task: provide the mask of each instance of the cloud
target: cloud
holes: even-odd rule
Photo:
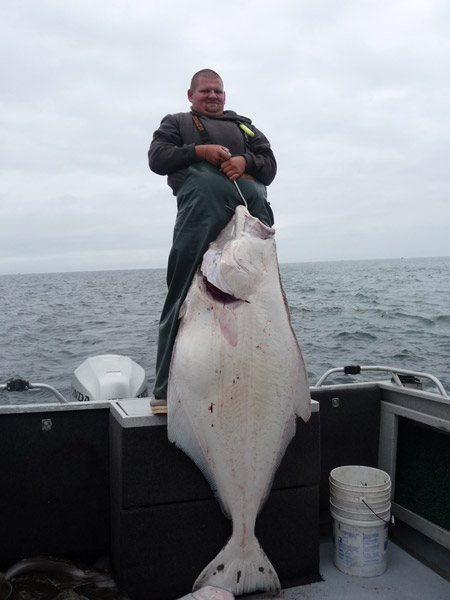
[[[105,2],[38,0],[32,3],[16,2],[3,7],[0,22],[0,54],[1,68],[0,217],[3,233],[0,240],[0,273],[165,266],[177,205],[164,179],[148,171],[146,152],[152,135],[163,115],[188,109],[186,91],[193,72],[208,65],[220,72],[225,80],[228,107],[251,117],[272,142],[280,170],[268,193],[275,211],[280,261],[299,261],[448,254],[449,129],[447,115],[450,91],[444,75],[450,68],[450,15],[447,3],[440,0],[307,1],[281,0],[275,5],[267,0],[218,4],[200,12],[180,0],[168,4],[133,1]]]

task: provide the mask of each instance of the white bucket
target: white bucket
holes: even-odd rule
[[[386,570],[387,564],[388,529],[391,504],[390,500],[391,482],[388,474],[380,470],[369,467],[357,466],[345,466],[334,469],[330,474],[330,506],[333,519],[333,535],[334,545],[333,562],[338,569],[347,574],[366,577],[379,575]]]

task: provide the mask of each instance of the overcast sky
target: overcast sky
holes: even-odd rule
[[[279,261],[290,262],[450,255],[450,3],[445,0],[233,0],[200,4],[181,0],[5,0],[0,7],[0,123],[0,273],[17,273],[165,267],[175,218],[175,200],[164,178],[149,171],[146,153],[153,133],[164,114],[189,110],[186,92],[193,72],[210,67],[222,74],[227,95],[226,107],[251,118],[270,140],[278,162],[278,174],[268,193],[275,213]]]

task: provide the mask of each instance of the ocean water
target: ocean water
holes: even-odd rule
[[[450,257],[432,258],[281,264],[280,271],[291,313],[292,324],[304,357],[312,385],[327,369],[351,364],[391,366],[430,373],[438,377],[450,394]],[[105,353],[127,354],[146,370],[150,391],[153,383],[158,322],[165,295],[165,269],[0,276],[1,309],[0,314],[0,384],[16,377],[52,385],[69,399],[72,373],[87,357]],[[19,394],[0,391],[0,404],[25,403],[35,401],[55,401],[47,392],[33,391]],[[351,377],[340,375],[329,381],[361,381],[363,376]]]

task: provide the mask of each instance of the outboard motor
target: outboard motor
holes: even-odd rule
[[[71,401],[95,401],[125,398],[133,398],[147,396],[147,382],[144,369],[127,356],[115,355],[110,354],[90,357],[86,360],[75,370],[72,378],[71,395]]]

